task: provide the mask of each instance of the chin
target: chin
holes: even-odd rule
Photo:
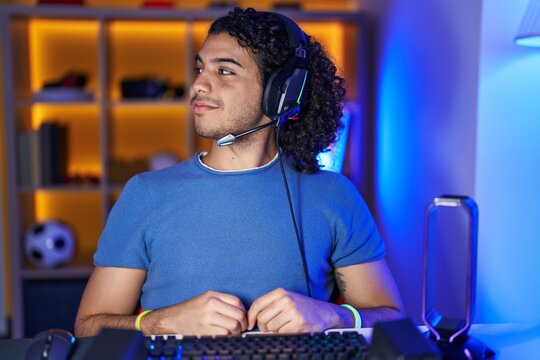
[[[195,126],[195,133],[201,137],[208,139],[216,140],[228,134],[222,134],[220,131],[219,133],[215,130],[210,129],[202,128]]]
[[[212,127],[204,126],[203,122],[199,123],[198,124],[196,120],[195,125],[195,132],[200,136],[204,138],[216,140],[231,133],[239,132],[236,130],[231,130],[220,128],[216,128]]]

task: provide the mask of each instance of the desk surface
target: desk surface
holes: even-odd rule
[[[497,354],[497,359],[502,360],[525,360],[540,359],[540,324],[483,324],[481,325],[473,325],[471,334],[482,341],[493,349]]]
[[[472,326],[471,335],[477,338],[493,349],[497,354],[496,360],[521,360],[540,359],[540,324],[476,324]],[[0,359],[24,359],[26,349],[33,339],[18,339],[16,340],[0,340]],[[79,339],[77,350],[71,360],[80,360],[84,355],[92,343],[93,337]],[[362,329],[361,332],[369,339],[371,335],[371,329]]]

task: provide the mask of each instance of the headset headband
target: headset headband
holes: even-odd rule
[[[282,14],[275,13],[271,13],[279,18],[284,26],[287,32],[288,47],[293,50],[293,54],[289,57],[284,65],[273,72],[269,77],[265,85],[262,103],[263,113],[272,119],[278,127],[290,119],[296,117],[300,111],[301,101],[303,97],[305,84],[307,79],[308,70],[307,49],[307,40],[305,34],[295,22]]]

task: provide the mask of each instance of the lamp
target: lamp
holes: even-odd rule
[[[518,45],[536,47],[540,47],[540,0],[530,0],[530,1],[524,16],[520,27],[518,33],[514,38],[514,40]]]

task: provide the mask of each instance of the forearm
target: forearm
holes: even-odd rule
[[[149,313],[142,318],[140,323],[141,329],[145,335],[151,334],[155,335],[166,334],[181,333],[182,331],[178,328],[178,324],[175,323],[175,319],[178,317],[178,313],[174,311],[173,307],[168,307],[153,311]]]
[[[93,336],[98,334],[103,327],[112,328],[135,329],[135,323],[138,315],[99,314],[96,314],[78,319],[76,325],[76,336]],[[143,333],[147,335],[152,334],[168,334],[176,332],[171,323],[172,314],[168,314],[168,309],[165,308],[145,314],[140,321],[140,326]]]
[[[400,310],[389,307],[376,307],[378,308],[361,309],[357,309],[362,319],[362,327],[373,327],[375,323],[403,318],[404,314]],[[333,318],[330,328],[354,328],[356,324],[352,312],[347,308],[337,305],[332,304],[335,315]]]
[[[93,315],[85,316],[77,319],[75,327],[75,336],[80,337],[93,336],[98,334],[102,328],[112,328],[135,329],[135,323],[136,315],[101,314],[95,314]]]
[[[334,322],[330,328],[354,328],[355,326],[355,321],[351,311],[346,308],[339,305],[331,304],[334,309],[335,313],[337,316],[336,321]]]
[[[362,327],[372,327],[378,322],[394,320],[403,318],[405,316],[403,312],[398,309],[393,308],[389,307],[379,307],[375,308],[363,309],[358,309],[362,320]]]

